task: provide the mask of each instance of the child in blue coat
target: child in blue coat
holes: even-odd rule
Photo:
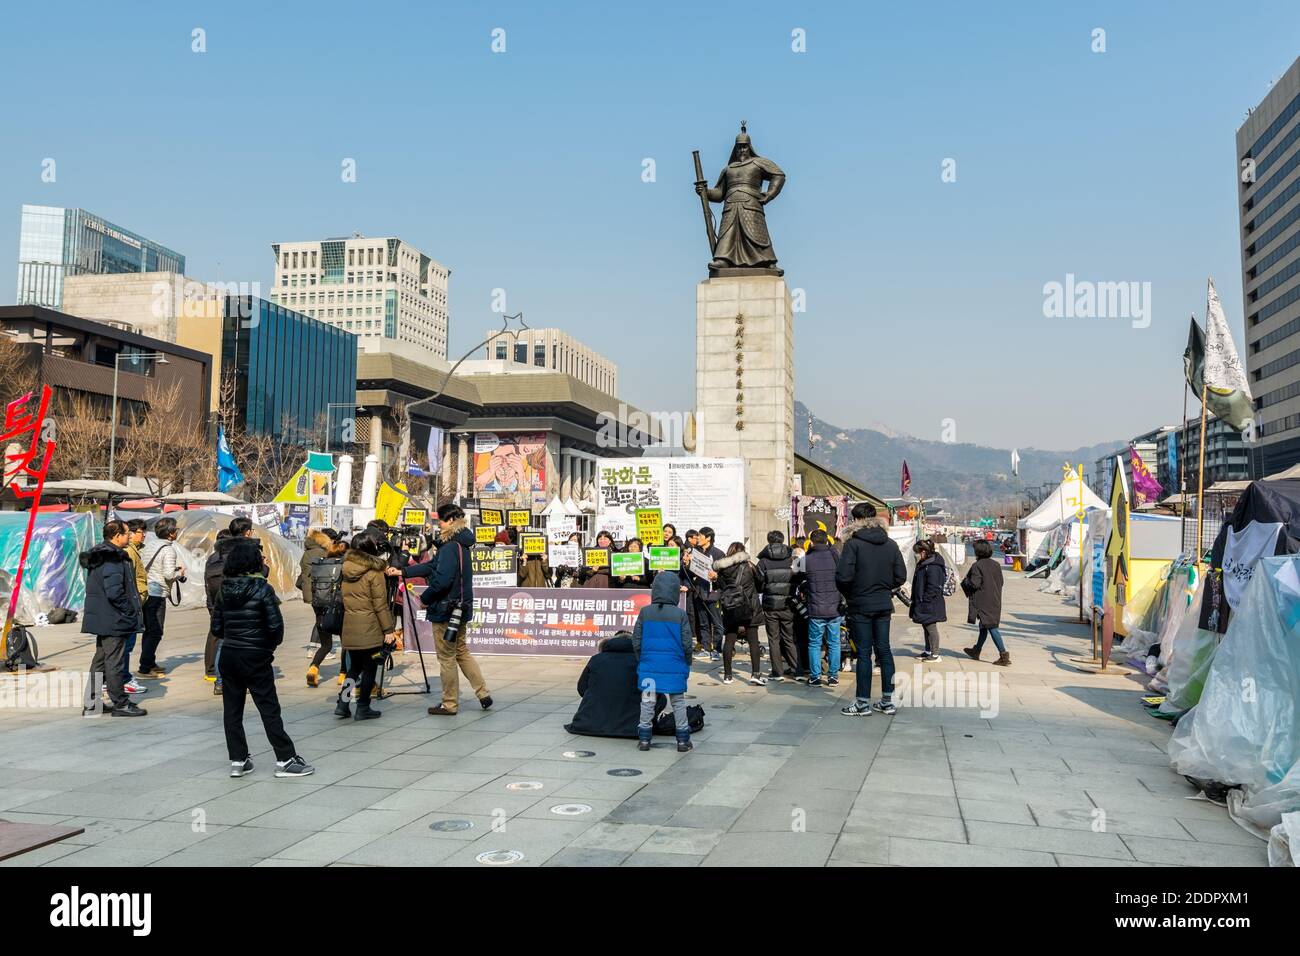
[[[681,587],[679,576],[673,572],[661,572],[655,577],[651,591],[651,603],[640,609],[633,633],[633,650],[637,660],[637,681],[642,693],[638,731],[638,750],[649,751],[652,734],[656,694],[666,694],[675,717],[678,753],[692,750],[685,697],[694,641],[689,615],[678,606]]]

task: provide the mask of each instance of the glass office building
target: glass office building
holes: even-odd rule
[[[352,333],[259,298],[248,296],[227,296],[223,310],[222,331],[222,376],[234,372],[235,409],[250,433],[270,435],[278,441],[320,448],[325,445],[337,448],[343,444],[344,429],[355,416],[355,403],[357,362],[357,338]]]
[[[63,279],[69,275],[167,271],[184,274],[185,257],[170,249],[81,209],[24,204],[21,211],[17,292],[17,304],[62,308]]]

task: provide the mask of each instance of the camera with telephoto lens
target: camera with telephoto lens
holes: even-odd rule
[[[796,616],[803,618],[807,617],[807,605],[798,593],[790,595],[788,599],[789,606]]]
[[[443,635],[443,639],[450,643],[454,643],[458,638],[464,622],[464,607],[461,603],[452,604],[449,618],[447,622],[446,629]]]

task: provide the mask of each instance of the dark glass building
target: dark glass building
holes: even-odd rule
[[[63,278],[74,275],[155,272],[185,273],[185,257],[164,246],[81,209],[30,205],[23,205],[21,212],[17,299],[19,305],[37,305],[57,309],[62,305]]]
[[[234,371],[235,409],[248,432],[272,436],[279,441],[315,447],[342,447],[345,425],[355,416],[355,408],[339,406],[356,402],[357,339],[352,333],[253,296],[227,296],[222,318],[222,374]]]

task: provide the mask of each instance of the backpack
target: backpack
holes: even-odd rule
[[[312,607],[320,613],[320,628],[330,634],[337,633],[341,630],[343,613],[342,586],[342,558],[317,558],[312,561],[308,569],[310,576],[310,602]]]
[[[214,603],[219,595],[224,577],[224,555],[215,548],[209,556],[205,565],[204,576],[205,587],[210,603]]]
[[[950,597],[954,595],[958,588],[958,582],[954,572],[951,567],[945,564],[945,579],[942,588],[942,594],[946,597]]]
[[[24,668],[34,668],[40,666],[38,656],[39,652],[35,640],[23,625],[14,623],[7,640],[3,664],[5,669],[12,672]]]
[[[653,734],[660,735],[675,735],[676,729],[675,716],[671,707],[665,706],[654,719],[653,728]],[[703,707],[699,705],[688,705],[687,710],[688,725],[691,733],[698,733],[703,729],[705,722],[705,712]],[[662,694],[659,699],[663,699]]]

